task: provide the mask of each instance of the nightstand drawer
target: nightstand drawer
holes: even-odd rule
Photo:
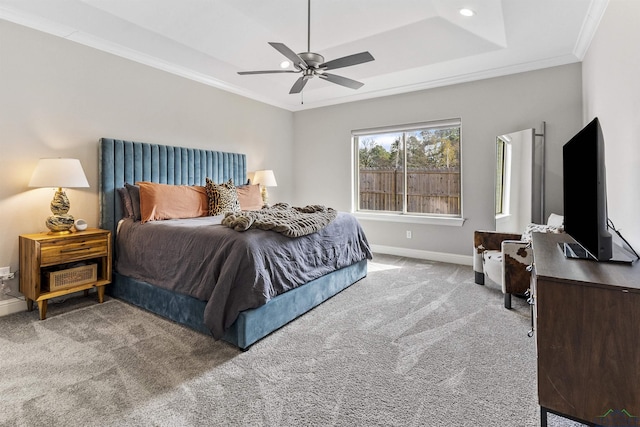
[[[50,240],[45,242],[41,242],[40,250],[41,254],[41,266],[54,265],[64,262],[65,263],[108,255],[108,242],[106,236],[78,236],[78,238],[71,238],[67,237],[59,240]]]

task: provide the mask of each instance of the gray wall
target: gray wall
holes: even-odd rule
[[[427,256],[442,253],[471,256],[473,230],[494,228],[494,164],[495,136],[532,127],[538,128],[543,120],[547,123],[546,217],[551,212],[562,213],[561,172],[561,147],[582,125],[582,97],[581,64],[569,65],[469,83],[298,112],[294,113],[294,150],[295,202],[300,204],[313,203],[329,204],[341,210],[351,210],[352,196],[352,150],[350,136],[352,130],[460,117],[462,121],[463,215],[467,220],[462,227],[361,220],[370,242],[391,252]],[[413,239],[406,239],[406,230],[412,230]]]
[[[293,193],[291,169],[292,153],[293,113],[232,94],[127,60],[60,38],[0,20],[0,210],[2,217],[0,224],[0,266],[11,266],[13,272],[18,269],[18,234],[46,231],[43,220],[50,214],[49,205],[54,193],[49,189],[29,189],[28,182],[38,159],[42,157],[74,157],[80,159],[90,184],[89,189],[70,189],[67,193],[71,202],[71,214],[86,219],[90,226],[98,226],[98,138],[109,137],[148,142],[247,153],[249,171],[265,168],[274,169],[280,186],[271,190],[272,198],[290,199]],[[15,279],[10,286],[18,288]]]
[[[640,182],[640,82],[638,78],[640,69],[640,51],[637,47],[637,42],[640,38],[640,2],[633,0],[611,0],[583,62],[584,120],[585,124],[597,116],[601,123],[605,140],[608,198],[608,212],[615,225],[636,250],[640,252],[640,192],[637,187]]]

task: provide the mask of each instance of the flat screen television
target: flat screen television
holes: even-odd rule
[[[563,180],[564,202],[564,229],[579,245],[572,244],[564,245],[564,253],[569,257],[614,262],[632,262],[633,258],[626,254],[621,248],[613,243],[612,235],[608,230],[607,194],[605,160],[605,149],[603,133],[597,116],[563,146]]]

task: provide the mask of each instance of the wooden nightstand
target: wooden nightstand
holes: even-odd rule
[[[34,300],[38,304],[40,319],[46,319],[47,303],[49,299],[80,291],[87,293],[89,289],[96,287],[100,304],[104,299],[105,286],[111,282],[112,266],[111,232],[107,230],[95,229],[88,229],[69,234],[59,235],[43,233],[19,235],[20,265],[20,292],[24,294],[27,304],[28,311],[32,311]],[[95,264],[97,271],[95,281],[78,280],[83,284],[61,286],[52,290],[46,276],[66,269],[75,268],[79,265],[89,265]]]

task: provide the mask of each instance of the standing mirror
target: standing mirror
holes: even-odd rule
[[[498,136],[496,140],[495,217],[495,231],[521,233],[529,223],[542,223],[543,211],[543,189],[544,129],[544,123],[542,124],[543,131],[538,135],[533,128]],[[536,147],[536,136],[542,136],[540,143]]]

